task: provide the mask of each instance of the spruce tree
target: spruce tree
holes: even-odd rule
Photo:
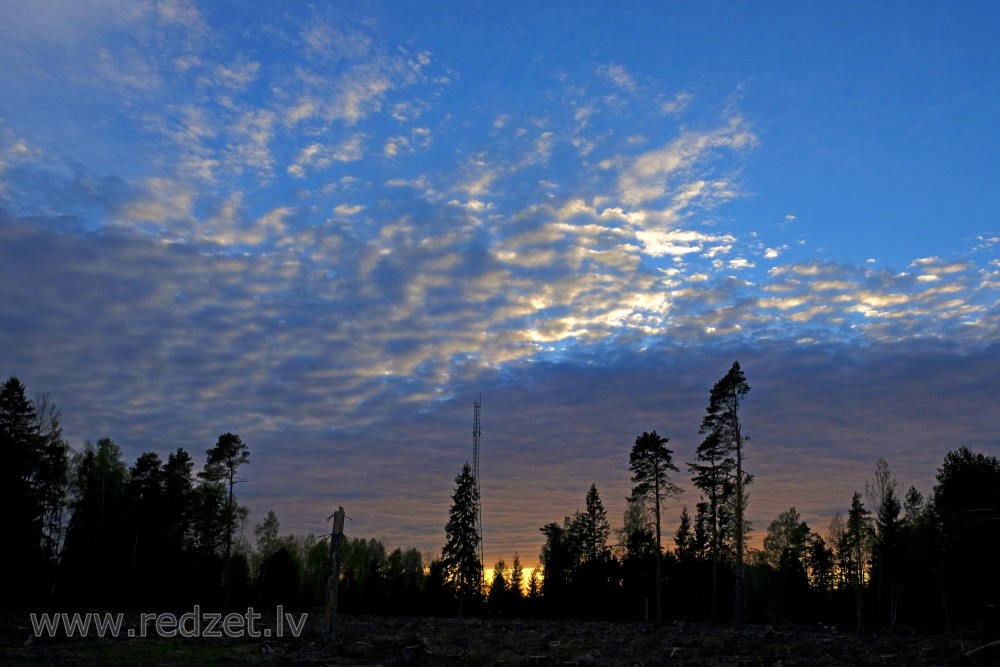
[[[515,601],[519,600],[524,594],[524,584],[523,567],[520,561],[519,555],[516,551],[512,561],[511,572],[511,592],[512,596]]]
[[[480,538],[478,512],[479,491],[470,465],[466,462],[455,480],[456,485],[452,498],[452,505],[449,512],[449,519],[446,525],[446,541],[442,554],[447,581],[451,583],[459,597],[459,617],[464,615],[466,600],[475,601],[482,595],[483,579],[483,568],[480,558]]]
[[[586,509],[575,518],[578,527],[581,550],[581,560],[588,562],[600,562],[608,553],[607,541],[611,531],[606,512],[597,490],[596,484],[592,484],[586,496]]]
[[[0,391],[0,446],[4,459],[0,469],[0,504],[8,514],[5,539],[7,545],[8,571],[16,574],[4,578],[3,586],[0,590],[3,600],[23,605],[35,593],[32,589],[38,573],[38,565],[43,555],[43,535],[44,503],[36,483],[42,464],[42,441],[37,424],[37,417],[33,404],[26,398],[24,386],[17,377],[11,376]]]

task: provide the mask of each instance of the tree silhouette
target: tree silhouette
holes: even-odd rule
[[[128,510],[126,494],[127,467],[123,460],[120,448],[109,438],[102,438],[95,444],[87,442],[74,461],[72,516],[67,530],[66,553],[71,582],[78,586],[78,593],[89,606],[121,602],[125,578],[118,574],[129,571],[128,555],[132,553],[123,537]]]
[[[898,572],[902,558],[900,543],[900,512],[902,508],[897,491],[898,485],[895,478],[891,475],[888,464],[885,459],[880,457],[876,464],[876,471],[872,482],[866,485],[866,494],[874,512],[874,532],[872,577],[876,590],[877,612],[884,606],[888,607],[888,618],[890,625],[896,625],[902,588],[902,582]]]
[[[572,529],[572,522],[569,517],[565,517],[562,525],[556,522],[551,522],[539,529],[546,537],[539,556],[544,575],[541,582],[541,594],[549,611],[558,614],[571,609],[570,598],[572,592],[573,576],[579,561],[579,543]]]
[[[163,462],[156,452],[143,453],[127,468],[120,449],[109,437],[85,444],[69,463],[58,410],[44,394],[30,402],[16,377],[0,387],[0,444],[6,456],[0,471],[0,495],[10,513],[5,550],[7,569],[0,604],[7,607],[67,604],[66,608],[135,606],[150,609],[216,604],[223,594],[248,602],[310,606],[322,603],[331,571],[329,544],[313,535],[279,537],[277,517],[271,511],[256,526],[257,547],[252,552],[242,536],[248,511],[238,505],[234,492],[239,467],[248,462],[248,451],[236,435],[225,433],[207,458],[200,485],[193,482],[191,456],[179,448]],[[826,539],[810,531],[793,506],[768,525],[762,551],[753,553],[742,604],[752,621],[778,617],[860,625],[954,623],[987,631],[1000,593],[995,560],[1000,548],[1000,459],[961,447],[945,456],[928,500],[912,485],[902,496],[885,460],[880,458],[864,493],[854,493],[847,514],[834,516]],[[741,469],[743,436],[737,411],[749,388],[737,364],[713,389],[695,464],[688,464],[701,495],[694,514],[682,509],[672,552],[663,552],[660,525],[665,499],[681,493],[669,476],[676,471],[666,439],[653,432],[640,435],[630,455],[633,489],[614,545],[608,546],[609,524],[596,484],[590,486],[584,509],[543,527],[542,569],[532,569],[525,598],[520,598],[525,576],[517,553],[510,568],[498,561],[486,609],[503,614],[638,618],[656,591],[659,620],[667,585],[679,618],[709,618],[705,589],[711,577],[709,555],[720,565],[723,590],[733,585],[732,562],[742,563],[738,546],[749,530],[749,521],[738,527],[752,477]],[[340,597],[344,612],[403,614],[453,612],[458,592],[460,614],[484,595],[475,480],[467,463],[456,480],[442,558],[425,565],[418,549],[387,549],[378,539],[345,539]]]
[[[972,625],[981,625],[990,605],[1000,599],[1000,581],[996,569],[996,557],[1000,549],[1000,458],[971,451],[966,445],[949,452],[937,472],[932,502],[933,518],[936,524],[942,597],[947,619],[951,614],[949,606],[956,611],[959,621]]]
[[[167,527],[163,523],[162,513],[164,484],[162,462],[156,452],[146,452],[139,456],[135,464],[130,468],[126,485],[126,501],[129,511],[126,539],[131,540],[128,586],[130,602],[134,605],[141,602],[144,606],[152,599],[159,597],[159,591],[154,589],[158,581],[157,575],[167,563],[161,560],[168,547]]]
[[[387,610],[391,613],[413,614],[419,611],[420,596],[424,587],[425,579],[423,563],[423,558],[419,550],[415,548],[404,549],[397,547],[387,556],[385,564],[387,588],[385,592],[388,599]]]
[[[715,434],[710,434],[697,448],[696,456],[699,463],[688,464],[693,484],[702,491],[703,501],[696,505],[695,541],[706,546],[711,563],[711,617],[713,621],[718,620],[719,563],[728,558],[733,526],[733,514],[731,510],[734,487],[732,480],[735,461]]]
[[[869,578],[871,557],[871,547],[874,534],[870,513],[864,506],[860,493],[854,492],[841,548],[847,551],[842,558],[847,567],[847,583],[853,592],[856,616],[859,629],[863,628],[864,618],[864,600],[865,586]]]
[[[674,539],[675,546],[678,558],[684,561],[693,558],[695,554],[695,538],[693,532],[691,519],[685,504],[680,514],[678,526],[675,532]]]
[[[809,526],[802,519],[795,507],[790,507],[771,522],[763,542],[763,557],[767,565],[776,575],[776,584],[773,597],[776,604],[776,611],[790,618],[801,618],[806,594],[808,590],[807,565],[808,541],[810,533]]]
[[[734,362],[727,374],[714,385],[710,393],[709,403],[699,431],[707,436],[699,450],[699,459],[712,461],[711,494],[717,494],[714,511],[721,512],[722,501],[727,499],[726,484],[731,483],[733,491],[731,506],[734,518],[736,574],[735,589],[735,622],[738,627],[743,623],[746,608],[745,601],[744,547],[746,527],[744,515],[748,499],[745,488],[752,482],[752,476],[743,471],[744,446],[748,438],[743,434],[740,416],[740,407],[750,388],[738,362]],[[716,535],[714,549],[719,550],[719,519],[714,516]],[[704,459],[702,453],[702,447],[707,451]]]
[[[602,616],[612,606],[617,588],[617,569],[607,542],[611,529],[607,515],[596,486],[593,482],[586,496],[584,512],[577,511],[568,525],[568,538],[573,556],[571,580],[573,585],[573,594],[569,598],[578,612],[590,616]]]
[[[207,457],[201,477],[211,482],[221,482],[225,484],[227,493],[224,512],[225,530],[225,537],[223,593],[223,611],[228,612],[230,603],[232,570],[232,544],[236,526],[236,507],[234,497],[234,487],[238,483],[237,474],[238,468],[249,462],[249,450],[238,435],[227,432],[220,436],[215,446],[206,452]]]
[[[65,531],[67,498],[69,490],[69,447],[62,438],[61,411],[51,400],[48,394],[37,395],[33,402],[40,447],[37,470],[33,483],[42,509],[42,562],[51,569],[50,605],[54,592],[57,566],[61,553]]]
[[[586,496],[586,510],[582,513],[577,513],[574,523],[577,529],[581,551],[581,561],[586,562],[598,562],[606,558],[609,551],[607,541],[611,531],[611,527],[607,520],[607,513],[597,491],[596,484],[592,484]]]
[[[508,606],[507,603],[510,591],[510,574],[505,561],[501,558],[495,563],[493,577],[489,587],[488,600],[488,605],[493,612],[499,614],[504,614]]]
[[[17,377],[11,376],[0,391],[0,449],[5,459],[0,469],[0,504],[9,515],[6,528],[9,563],[16,575],[4,577],[3,597],[22,603],[33,594],[31,590],[43,552],[43,502],[35,482],[42,466],[41,439],[37,425],[37,417],[34,407],[25,394],[25,387]]]
[[[523,567],[519,558],[519,554],[515,552],[512,562],[511,568],[510,587],[515,608],[524,594],[524,580]]]
[[[833,591],[835,582],[834,567],[834,552],[819,533],[810,533],[806,559],[811,589],[826,596]]]
[[[529,577],[527,589],[527,595],[528,599],[534,602],[541,596],[541,585],[538,572],[538,568],[533,568]]]
[[[784,554],[789,553],[797,560],[802,561],[806,550],[808,537],[810,533],[808,525],[801,520],[801,516],[795,507],[790,507],[770,523],[763,541],[764,556],[768,564],[774,568],[778,568]]]
[[[477,508],[480,494],[470,465],[466,462],[455,480],[456,485],[452,498],[452,504],[446,529],[446,542],[442,553],[447,579],[454,586],[459,598],[459,616],[464,616],[466,599],[477,601],[482,596],[483,569],[479,557],[479,547],[480,543]]]
[[[678,498],[682,492],[681,488],[670,480],[670,471],[677,472],[679,468],[673,463],[672,452],[666,446],[669,439],[658,435],[655,430],[637,436],[629,458],[633,486],[631,500],[641,499],[653,505],[656,546],[655,584],[656,620],[658,624],[662,622],[662,557],[661,516],[662,504],[668,498]]]

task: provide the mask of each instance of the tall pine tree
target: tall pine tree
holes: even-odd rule
[[[717,566],[721,545],[719,541],[722,519],[721,514],[728,504],[733,514],[734,526],[736,578],[735,585],[735,623],[739,626],[743,624],[745,609],[744,544],[747,527],[744,517],[748,499],[746,488],[752,481],[752,476],[743,470],[744,447],[748,438],[743,432],[740,416],[740,409],[750,387],[738,362],[734,362],[728,373],[713,386],[707,408],[699,432],[707,436],[699,448],[698,459],[707,462],[703,467],[696,466],[695,484],[704,490],[708,489],[709,501],[713,514],[714,529],[713,561]],[[730,503],[728,483],[732,485],[732,495]]]
[[[668,498],[676,498],[683,492],[670,478],[670,472],[677,472],[679,468],[673,463],[672,452],[666,446],[669,439],[658,435],[655,430],[638,436],[630,453],[629,463],[632,474],[633,489],[630,501],[642,501],[653,507],[656,545],[655,562],[655,582],[656,620],[658,624],[662,622],[662,551],[661,526],[662,504]]]
[[[232,544],[237,522],[237,509],[234,496],[234,486],[238,483],[237,472],[239,467],[249,462],[249,450],[237,434],[227,433],[221,434],[214,448],[206,451],[207,457],[201,477],[211,482],[225,483],[227,491],[224,520],[226,525],[225,536],[223,598],[223,610],[228,613],[232,586]]]

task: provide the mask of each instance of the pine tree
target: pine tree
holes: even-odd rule
[[[160,591],[155,590],[160,582],[160,573],[167,562],[162,559],[167,546],[168,527],[162,524],[163,486],[163,472],[161,460],[155,452],[146,452],[138,457],[137,461],[129,470],[126,486],[126,502],[129,510],[125,536],[132,544],[129,572],[129,598],[131,603],[147,602]]]
[[[855,492],[852,498],[852,503],[848,515],[844,537],[846,550],[847,577],[854,594],[856,615],[859,629],[863,628],[864,616],[864,593],[870,569],[871,555],[871,546],[873,535],[872,519],[869,512],[864,506],[861,493]]]
[[[188,571],[193,565],[192,533],[195,504],[195,493],[193,483],[193,463],[190,455],[181,447],[169,454],[163,468],[163,498],[160,508],[161,520],[165,533],[165,549],[164,560],[168,565],[163,573],[164,589],[167,593],[166,600],[178,605],[182,600],[186,601],[191,585],[191,579],[188,575]]]
[[[670,480],[670,471],[677,472],[679,468],[673,463],[672,452],[666,446],[669,439],[658,435],[655,430],[638,436],[630,453],[630,469],[632,473],[633,490],[630,500],[642,499],[653,506],[656,544],[656,569],[655,582],[656,622],[662,623],[662,553],[661,522],[662,504],[668,498],[677,498],[683,490]]]
[[[743,470],[744,448],[747,438],[742,429],[740,410],[742,403],[750,389],[738,362],[734,362],[728,373],[713,386],[707,408],[699,432],[707,436],[699,448],[699,460],[708,461],[707,470],[695,466],[700,474],[704,472],[709,476],[700,482],[696,479],[695,484],[707,492],[714,517],[713,563],[717,566],[721,548],[722,513],[727,504],[733,513],[736,569],[735,596],[735,620],[737,627],[742,625],[745,613],[744,545],[748,526],[744,519],[748,498],[745,487],[752,482],[752,477]],[[732,499],[730,503],[727,484],[731,484]]]
[[[220,436],[215,446],[206,452],[207,456],[202,477],[211,482],[224,482],[227,489],[224,518],[226,527],[225,536],[223,593],[223,612],[228,613],[232,584],[232,570],[231,566],[233,539],[237,524],[237,508],[234,496],[234,486],[238,483],[237,474],[238,468],[249,462],[249,450],[238,435],[226,432]]]
[[[697,449],[696,456],[698,463],[687,464],[693,474],[692,483],[702,491],[702,501],[697,504],[696,535],[701,545],[706,549],[711,562],[711,620],[718,621],[718,588],[720,563],[728,560],[730,556],[733,514],[730,510],[733,498],[732,472],[735,467],[735,460],[730,457],[717,435],[710,433]]]

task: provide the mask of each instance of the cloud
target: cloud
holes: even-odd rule
[[[598,72],[610,80],[617,86],[626,91],[635,91],[637,87],[636,83],[632,77],[623,66],[615,64],[603,65],[598,68]]]
[[[673,116],[677,116],[683,113],[687,108],[693,99],[693,94],[689,92],[685,91],[677,94],[670,98],[660,102],[660,110],[664,115]]]
[[[144,185],[142,194],[131,201],[123,207],[122,214],[123,223],[127,225],[142,225],[146,223],[153,223],[157,225],[165,225],[169,223],[190,220],[193,214],[195,193],[173,180],[161,178],[148,179]]]
[[[702,252],[705,243],[734,242],[735,238],[729,235],[721,236],[710,235],[690,230],[672,230],[668,231],[650,230],[641,230],[636,233],[636,237],[643,245],[645,252],[652,256],[675,255],[683,255]],[[708,256],[713,256],[717,252],[710,252]]]
[[[343,216],[351,216],[355,215],[364,209],[364,206],[360,205],[354,205],[340,204],[334,207],[333,211],[336,215]]]
[[[371,35],[356,29],[341,30],[335,23],[329,23],[324,21],[311,24],[302,31],[301,38],[311,54],[323,60],[330,60],[335,61],[343,59],[352,60],[362,59],[370,53],[374,46],[374,41]]]
[[[664,147],[622,160],[626,165],[618,179],[620,194],[624,203],[633,205],[661,199],[673,191],[672,182],[677,178],[690,177],[694,168],[720,148],[739,151],[752,147],[756,142],[756,137],[740,118],[733,118],[725,126],[706,132],[687,131]],[[692,180],[686,184],[691,194],[681,196],[695,197],[704,185],[704,181]],[[723,181],[713,188],[720,194],[724,194],[727,188]]]
[[[238,91],[245,90],[251,83],[257,79],[260,69],[260,62],[238,62],[231,65],[216,65],[213,72],[212,85]]]
[[[336,146],[328,146],[321,143],[312,143],[300,150],[293,163],[287,169],[288,173],[297,178],[305,178],[307,166],[319,170],[327,169],[335,162],[343,163],[361,160],[364,155],[364,136],[359,134],[353,134]]]

